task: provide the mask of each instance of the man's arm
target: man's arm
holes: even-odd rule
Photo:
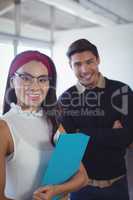
[[[121,125],[119,128],[119,126],[115,127],[115,126],[108,128],[101,127],[99,128],[94,128],[90,126],[90,128],[82,127],[79,132],[83,132],[91,136],[91,140],[92,142],[94,141],[96,145],[100,145],[107,146],[123,148],[127,147],[131,144],[133,143],[133,93],[131,89],[129,87],[128,96],[128,114],[126,115],[122,115],[121,113],[121,119],[116,120],[119,121]],[[59,122],[62,123],[62,124],[67,132],[76,132],[78,127],[76,126],[79,126],[75,124],[72,116],[68,115],[64,115],[64,113],[60,115]],[[70,108],[66,106],[65,109],[69,112],[71,108]],[[62,109],[64,108],[63,103],[64,103],[65,106],[67,104],[63,102],[61,105]],[[61,99],[61,97],[59,102],[60,103]],[[68,106],[70,104],[69,102]]]
[[[128,147],[130,144],[132,148],[133,138],[133,93],[131,89],[129,87],[128,94],[128,102],[124,102],[127,103],[128,103],[128,111],[127,115],[121,114],[122,115],[121,119],[115,120],[112,128],[102,128],[94,129],[94,138],[99,144],[99,142],[103,144],[101,145],[106,145],[123,148],[124,147]]]

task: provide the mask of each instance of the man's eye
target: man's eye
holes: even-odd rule
[[[89,60],[85,63],[90,64],[95,63],[91,60]]]
[[[81,65],[81,63],[75,63],[74,66],[76,67],[80,67]]]

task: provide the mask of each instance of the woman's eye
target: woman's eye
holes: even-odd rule
[[[45,79],[41,79],[38,81],[42,83],[48,81]]]
[[[40,79],[39,81],[40,83],[44,83],[48,80],[44,79]]]
[[[21,75],[22,80],[27,81],[31,81],[31,78],[29,76]]]
[[[39,82],[43,83],[49,80],[49,78],[47,77],[41,77],[40,79],[39,77]]]

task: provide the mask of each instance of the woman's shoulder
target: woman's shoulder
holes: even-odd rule
[[[0,145],[3,149],[4,150],[5,148],[5,153],[10,153],[10,148],[12,143],[10,131],[8,126],[6,122],[7,121],[5,121],[2,119],[0,119]]]
[[[7,124],[5,120],[1,118],[0,121],[0,132],[5,131],[3,132],[8,131],[9,131],[9,129]],[[0,133],[0,135],[1,135],[1,134]]]

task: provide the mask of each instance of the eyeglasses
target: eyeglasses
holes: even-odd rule
[[[39,86],[41,87],[45,86],[46,83],[50,80],[51,80],[51,77],[50,77],[46,75],[42,75],[37,77],[30,75],[32,74],[24,73],[20,73],[16,72],[15,75],[15,76],[19,77],[22,81],[24,85],[28,86],[32,84],[33,84],[34,80],[35,79],[36,79]]]

